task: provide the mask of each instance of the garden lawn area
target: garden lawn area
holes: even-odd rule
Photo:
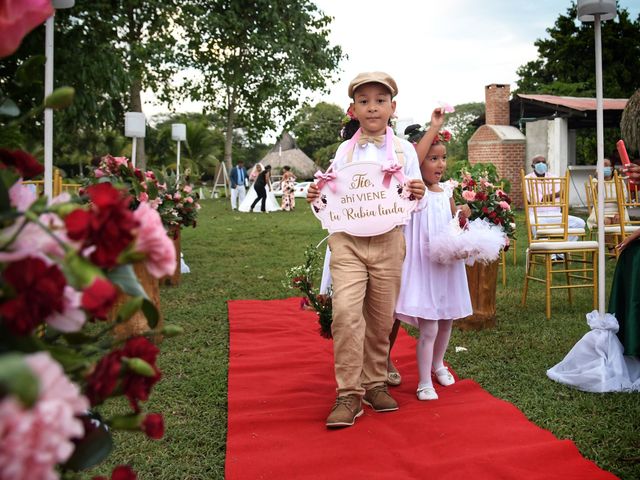
[[[115,434],[115,453],[110,457],[111,465],[129,463],[142,479],[223,479],[225,459],[228,347],[227,299],[273,299],[300,295],[282,285],[285,269],[303,262],[305,246],[319,242],[326,235],[305,203],[298,198],[298,209],[291,213],[252,214],[232,212],[228,200],[204,200],[197,228],[183,230],[182,250],[192,273],[183,275],[179,287],[162,287],[162,309],[167,322],[181,325],[186,333],[162,342],[159,364],[164,376],[153,392],[146,410],[164,413],[166,431],[164,439],[157,441],[148,440],[144,435]],[[588,329],[585,314],[592,310],[591,292],[587,289],[574,291],[574,305],[568,305],[566,291],[554,293],[551,321],[545,319],[543,284],[531,284],[526,308],[520,305],[524,272],[524,251],[527,243],[522,213],[518,217],[517,266],[512,266],[510,251],[506,287],[498,279],[496,328],[478,332],[464,332],[454,329],[446,359],[460,377],[473,379],[492,394],[517,406],[530,420],[561,438],[573,440],[586,458],[624,479],[640,478],[640,395],[620,393],[594,394],[577,391],[553,382],[546,377],[545,371],[561,360]],[[608,259],[607,279],[611,278],[614,262]],[[101,465],[91,474],[106,473],[109,466]],[[255,385],[256,405],[259,409],[260,385]],[[455,353],[455,346],[464,346],[466,351]],[[327,414],[334,399],[327,398]],[[256,325],[255,334],[260,336],[260,325]]]

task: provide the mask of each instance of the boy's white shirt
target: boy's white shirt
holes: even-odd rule
[[[356,144],[354,150],[352,161],[365,161],[383,163],[387,160],[386,155],[387,151],[385,145],[379,148],[372,143],[368,143],[363,146]],[[403,139],[398,139],[402,147],[404,156],[404,174],[407,179],[421,179],[421,175],[417,155],[415,149],[412,144]],[[346,164],[347,160],[347,146],[350,141],[345,141],[339,147],[336,153],[334,166],[334,170],[338,170]],[[393,154],[394,159],[398,160],[394,150]]]

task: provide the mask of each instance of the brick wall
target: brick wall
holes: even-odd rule
[[[510,86],[507,84],[492,84],[485,87],[486,119],[486,124],[491,125],[509,125],[510,118],[509,109]]]

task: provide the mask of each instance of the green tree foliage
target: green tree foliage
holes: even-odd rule
[[[286,117],[299,103],[306,90],[324,90],[343,55],[341,47],[330,45],[328,38],[330,18],[322,13],[311,0],[194,0],[182,9],[188,14],[189,37],[184,66],[195,68],[201,74],[191,76],[186,85],[196,99],[204,101],[212,111],[223,111],[226,118],[224,161],[231,167],[232,137],[238,120],[252,136],[275,128],[275,119]]]
[[[466,103],[455,106],[455,112],[447,115],[444,128],[448,129],[452,134],[452,138],[450,142],[447,146],[447,156],[454,161],[465,159],[468,157],[468,150],[467,143],[477,128],[471,123],[485,112],[485,104],[482,102]]]
[[[538,58],[523,65],[517,71],[519,78],[516,93],[544,93],[571,96],[595,96],[595,51],[593,23],[582,23],[576,19],[576,7],[573,3],[565,15],[560,15],[553,26],[547,29],[549,38],[535,40],[535,45],[538,50]],[[627,98],[640,87],[640,15],[634,22],[626,9],[619,9],[616,19],[602,23],[603,88],[605,96],[611,98]]]
[[[338,105],[321,102],[314,106],[304,105],[293,118],[290,129],[294,136],[298,147],[307,154],[310,158],[314,158],[317,151],[340,141],[340,133],[342,117],[344,116],[343,110]]]

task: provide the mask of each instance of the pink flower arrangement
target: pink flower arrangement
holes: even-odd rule
[[[25,361],[39,381],[39,393],[35,404],[29,408],[25,408],[18,399],[12,396],[6,396],[0,402],[0,477],[4,480],[21,480],[29,478],[36,479],[53,480],[59,478],[54,469],[55,465],[66,461],[72,454],[74,446],[71,440],[84,434],[82,422],[77,417],[85,412],[89,407],[89,402],[80,392],[79,388],[68,379],[59,364],[45,351],[25,356]]]
[[[16,51],[25,35],[35,28],[42,24],[47,18],[54,14],[54,10],[50,0],[3,0],[0,10],[0,57],[5,57]]]
[[[134,247],[135,251],[145,254],[144,263],[150,274],[157,278],[168,276],[173,274],[177,265],[175,248],[172,242],[167,235],[159,215],[147,202],[142,202],[134,212],[134,217],[140,225],[137,231],[137,236]]]

